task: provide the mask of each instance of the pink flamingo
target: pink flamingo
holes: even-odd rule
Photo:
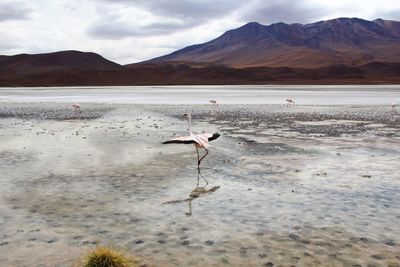
[[[293,99],[286,99],[287,105],[288,108],[290,106],[296,103],[294,101]]]
[[[178,137],[164,142],[161,144],[194,144],[196,148],[197,156],[197,163],[198,177],[196,189],[199,187],[199,178],[201,177],[206,182],[206,186],[208,185],[208,181],[201,175],[200,166],[201,161],[208,155],[208,149],[210,146],[209,142],[214,140],[221,136],[219,133],[210,134],[212,133],[194,134],[191,131],[191,113],[186,113],[182,115],[187,119],[188,123],[188,135]],[[203,148],[205,151],[205,153],[201,158],[199,152],[199,148]]]
[[[216,100],[210,100],[209,102],[211,103],[212,107],[218,107],[218,104]]]
[[[80,112],[81,111],[80,106],[81,105],[77,103],[73,103],[75,104],[72,104],[72,107],[76,110],[74,111],[79,111]]]

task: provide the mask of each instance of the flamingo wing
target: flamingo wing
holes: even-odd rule
[[[217,132],[213,134],[208,133],[207,135],[209,136],[207,137],[209,142],[214,140],[220,137],[220,134]]]
[[[194,144],[196,143],[202,146],[209,146],[208,142],[212,141],[220,137],[219,133],[210,134],[212,133],[206,133],[197,135],[192,134],[188,136],[181,136],[164,142],[161,144],[174,144],[172,143],[179,144]]]
[[[215,134],[207,133],[202,133],[204,134],[193,135],[193,139],[197,141],[195,142],[202,146],[207,148],[207,147],[211,146],[209,144],[209,142],[214,140],[218,138],[221,135],[218,133],[213,133]]]
[[[208,140],[208,136],[209,138],[210,134],[201,134],[195,135],[191,133],[191,136],[196,142],[200,147],[208,148],[210,146]]]
[[[172,143],[181,144],[193,144],[197,142],[191,137],[193,136],[179,136],[181,137],[174,138],[164,142],[161,144],[174,144]]]

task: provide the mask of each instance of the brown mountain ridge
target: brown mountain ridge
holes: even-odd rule
[[[228,31],[219,37],[206,43],[190,46],[164,56],[149,61],[152,62],[169,62],[173,61],[188,62],[216,63],[238,68],[251,67],[285,67],[316,68],[342,64],[355,66],[377,61],[382,62],[400,62],[400,22],[379,19],[371,21],[355,18],[340,18],[308,24],[292,24],[278,23],[267,26],[254,22],[249,23],[239,28]]]

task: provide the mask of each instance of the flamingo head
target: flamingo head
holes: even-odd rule
[[[189,113],[184,113],[183,116],[184,117],[188,120],[192,119],[191,118],[191,114]]]

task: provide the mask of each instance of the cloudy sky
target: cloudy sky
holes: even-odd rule
[[[70,49],[96,52],[111,60],[122,64],[137,62],[166,54],[191,44],[200,43],[216,38],[227,30],[235,28],[251,21],[256,21],[266,25],[277,22],[298,23],[307,23],[340,17],[357,17],[371,20],[378,18],[400,20],[400,0],[247,0],[57,0],[0,0],[0,55],[11,55],[21,53],[43,53]]]

